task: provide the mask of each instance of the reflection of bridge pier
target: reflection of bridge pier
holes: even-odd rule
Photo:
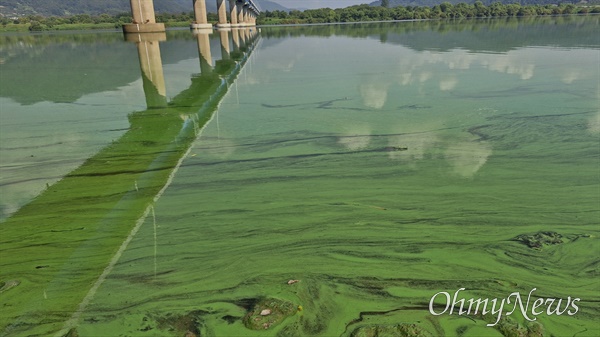
[[[145,96],[148,109],[155,108],[162,108],[167,106],[166,89],[159,43],[161,41],[166,41],[166,33],[131,34],[126,35],[127,41],[135,42],[137,46]]]
[[[212,59],[209,36],[213,31],[204,29],[202,30],[198,30],[194,32],[196,36],[198,45],[200,64],[201,74],[207,74],[211,73],[213,68]]]
[[[137,47],[147,107],[149,109],[163,108],[167,107],[166,88],[159,43],[160,42],[166,41],[166,35],[163,31],[162,33],[126,34],[126,40],[135,43]],[[217,70],[215,74],[215,63],[212,56],[210,41],[210,36],[214,31],[211,29],[194,30],[194,34],[197,38],[201,76],[206,77],[210,77],[223,72],[223,69],[229,69],[233,66],[231,62],[236,63],[232,59],[238,58],[240,54],[245,52],[249,48],[256,36],[257,30],[249,28],[243,28],[239,29],[218,29],[219,34],[221,51],[221,60],[216,60],[216,66]],[[232,32],[233,48],[233,53],[232,53],[229,33]]]
[[[242,29],[240,29],[237,31],[239,35],[239,38],[240,48],[244,48],[246,44],[246,33],[245,35],[246,29],[244,28]]]
[[[230,53],[231,53],[229,41],[229,30],[220,29],[219,32],[220,36],[221,48],[222,60],[226,60],[230,59]]]
[[[189,87],[175,96],[166,105],[165,86],[159,43],[165,40],[166,33],[126,34],[126,40],[136,43],[148,109],[128,113],[129,128],[123,134],[21,208],[2,224],[3,255],[1,260],[3,280],[17,280],[8,293],[2,292],[2,331],[19,336],[76,336],[78,326],[83,325],[87,307],[103,284],[140,228],[144,225],[146,216],[152,216],[153,205],[167,187],[197,138],[197,134],[213,117],[221,101],[248,60],[253,49],[251,44],[243,53],[232,54],[230,59],[218,61],[214,71],[197,76],[192,75]],[[148,256],[148,277],[154,274],[157,267],[152,256]],[[40,268],[38,273],[31,272],[33,262],[46,264],[51,267]],[[204,58],[211,53],[203,41],[199,54]],[[199,38],[208,42],[208,33]],[[42,230],[39,219],[44,219]],[[40,316],[47,318],[39,323]],[[23,322],[38,322],[29,325]],[[159,237],[154,245],[160,244]]]
[[[238,29],[233,29],[232,32],[233,50],[235,52],[239,51],[240,47],[240,39],[239,34],[240,30]]]
[[[220,41],[221,53],[221,60],[214,61],[212,55],[210,41],[210,36],[214,30],[210,29],[195,30],[194,34],[196,37],[198,46],[201,75],[207,75],[212,74],[215,70],[215,64],[219,67],[238,57],[248,49],[256,37],[257,29],[245,28],[238,29],[218,29]],[[230,41],[230,32],[233,38]],[[233,46],[230,44],[233,39]]]

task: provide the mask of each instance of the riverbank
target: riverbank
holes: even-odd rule
[[[400,6],[388,8],[379,6],[359,5],[336,9],[324,8],[301,11],[295,10],[289,12],[276,10],[262,12],[257,19],[257,25],[286,25],[309,24],[342,23],[377,22],[448,19],[495,18],[550,16],[581,15],[600,14],[600,5],[575,5],[571,4],[549,5],[528,5],[495,3],[487,6],[478,1],[473,4],[462,3],[454,4],[444,3],[430,7],[426,6]],[[131,17],[124,13],[113,16],[105,14],[91,16],[86,14],[75,15],[67,17],[45,17],[38,15],[32,15],[21,17],[12,21],[5,18],[1,19],[0,32],[80,30],[105,29],[121,29],[121,25],[131,22]],[[188,27],[194,19],[194,12],[176,14],[158,13],[155,21],[164,23],[167,28],[180,27]],[[214,24],[219,20],[215,13],[208,13],[208,22]]]
[[[25,32],[30,31],[34,32],[38,31],[62,31],[85,30],[101,30],[114,29],[121,30],[122,25],[119,23],[87,23],[65,24],[54,25],[50,27],[44,26],[40,29],[31,29],[32,25],[31,23],[21,23],[17,24],[12,23],[0,26],[0,33],[15,32]],[[165,23],[166,28],[189,27],[191,22],[184,21],[186,22],[169,22]]]

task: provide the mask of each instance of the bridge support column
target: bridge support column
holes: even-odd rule
[[[237,3],[238,15],[238,26],[245,26],[244,18],[244,14],[245,8],[243,3],[239,2]]]
[[[248,27],[252,25],[251,17],[252,13],[251,13],[250,9],[246,8],[244,15],[244,21]]]
[[[212,25],[208,23],[207,18],[206,4],[205,0],[193,0],[194,13],[195,17],[195,21],[191,25],[191,29],[212,29]]]
[[[155,14],[153,3],[153,0],[130,0],[133,20],[132,24],[127,24],[123,25],[123,33],[148,33],[163,32],[165,31],[165,27],[163,23],[156,23]]]
[[[230,25],[227,21],[227,13],[226,4],[225,0],[217,0],[217,7],[219,20],[217,24],[217,27],[230,27]]]
[[[231,27],[237,27],[238,25],[238,18],[236,0],[229,0],[230,14]]]

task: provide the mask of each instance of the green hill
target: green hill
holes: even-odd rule
[[[3,6],[2,13],[7,15],[14,14],[20,15],[29,14],[38,14],[46,16],[52,15],[57,16],[80,14],[101,14],[103,13],[114,14],[131,11],[129,0],[104,0],[100,1],[94,0],[0,0],[0,6]],[[173,12],[190,11],[192,7],[190,0],[164,0],[160,1],[155,1],[155,9],[160,12]]]
[[[431,7],[446,2],[453,4],[462,3],[474,4],[476,0],[389,0],[389,7],[404,6],[424,6]],[[517,3],[521,5],[544,5],[548,4],[571,3],[579,3],[581,0],[480,0],[484,5],[488,6],[495,2],[499,2],[504,4],[508,4]],[[378,0],[370,3],[371,6],[381,6],[382,0]]]
[[[37,14],[45,16],[60,16],[80,14],[87,14],[94,15],[106,13],[109,14],[116,14],[131,11],[129,0],[20,0],[0,0],[0,16],[9,16],[7,17],[33,14]],[[154,0],[155,11],[163,13],[175,13],[188,12],[193,11],[192,0]],[[260,0],[256,2],[262,10],[290,10],[272,1]],[[216,12],[216,0],[207,0],[207,10],[210,12]]]

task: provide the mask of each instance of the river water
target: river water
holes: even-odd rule
[[[598,336],[599,328],[600,120],[600,59],[599,16],[550,18],[412,22],[254,28],[220,32],[169,31],[165,34],[125,37],[119,32],[0,35],[0,297],[1,336],[513,336]],[[469,299],[509,299],[500,320],[496,310],[485,315],[467,309]],[[519,294],[526,308],[511,311]],[[539,298],[543,305],[531,308]]]

